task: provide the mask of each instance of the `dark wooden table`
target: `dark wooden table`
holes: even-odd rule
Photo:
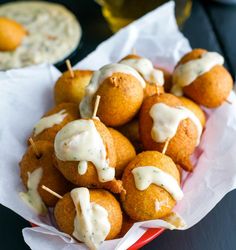
[[[145,250],[153,249],[168,250],[236,250],[236,190],[226,196],[204,219],[191,229],[182,232],[174,231],[167,231],[143,248]],[[224,55],[226,61],[226,65],[232,74],[235,75],[236,65],[236,6],[218,4],[211,1],[193,1],[193,7],[192,14],[183,27],[183,32],[190,41],[193,48],[199,47],[214,51],[217,51]],[[83,35],[82,46],[79,55],[72,60],[73,64],[77,59],[81,59],[95,48],[98,44],[111,35],[111,33],[106,24],[102,16],[99,8],[94,1],[90,0],[65,1],[53,1],[63,3],[75,12],[78,16],[83,28]],[[19,250],[28,249],[27,245],[24,243],[21,232],[22,228],[30,226],[29,223],[11,211],[0,205],[0,250]],[[0,0],[0,3],[7,2]]]

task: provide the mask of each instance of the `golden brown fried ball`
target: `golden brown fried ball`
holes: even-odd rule
[[[178,164],[187,171],[191,171],[193,167],[191,163],[190,158],[191,154],[193,153],[197,143],[198,133],[196,125],[189,119],[182,120],[179,125],[175,136],[171,139],[167,148],[166,154],[172,158],[176,164]],[[172,107],[181,106],[182,102],[178,98],[173,95],[169,94],[162,94],[150,97],[145,100],[140,111],[139,124],[140,138],[146,150],[156,150],[162,152],[165,143],[157,143],[152,139],[151,132],[153,124],[153,120],[149,114],[150,110],[154,104],[159,103],[164,103]]]
[[[86,173],[81,176],[78,172],[78,161],[62,161],[56,158],[56,165],[60,172],[64,175],[66,179],[78,186],[92,188],[104,188],[109,190],[115,193],[120,193],[122,189],[122,185],[121,181],[115,179],[111,181],[105,182],[103,183],[99,181],[96,169],[92,162],[88,162],[88,167]],[[109,131],[106,126],[97,119],[93,119],[96,128],[102,139],[104,144],[107,151],[107,157],[109,160],[109,166],[115,168],[116,164],[116,153],[115,148],[112,137]]]
[[[126,137],[116,130],[112,128],[108,128],[111,135],[112,136],[116,152],[116,157],[117,157],[115,170],[116,174],[116,178],[120,178],[124,170],[124,169],[128,164],[136,155],[135,149],[131,143]]]
[[[119,202],[115,198],[112,194],[107,191],[100,189],[96,190],[94,189],[89,190],[90,196],[90,202],[93,202],[101,206],[107,210],[108,214],[108,219],[111,225],[110,231],[105,240],[114,239],[118,235],[121,229],[122,223],[122,214]],[[70,193],[68,193],[63,196],[63,198],[59,200],[55,207],[54,212],[56,222],[58,226],[61,231],[68,234],[72,236],[74,229],[74,220],[76,213],[75,207],[72,199]]]
[[[134,177],[132,171],[134,168],[142,166],[151,166],[156,167],[167,173],[176,179],[179,184],[180,182],[179,172],[175,164],[170,157],[167,156],[156,151],[147,151],[137,155],[135,159],[128,165],[124,172],[122,179],[124,187],[126,191],[121,193],[121,199],[123,207],[126,212],[133,220],[140,221],[156,219],[163,217],[169,214],[173,208],[175,206],[176,202],[170,194],[166,190],[159,186],[152,184],[146,189],[142,191],[138,190],[135,185]],[[160,205],[160,209],[156,209],[156,201],[158,201]]]
[[[58,104],[66,102],[69,102],[79,104],[82,99],[84,96],[85,92],[85,88],[89,83],[90,80],[93,73],[93,71],[87,70],[74,70],[74,77],[71,77],[70,72],[68,71],[64,72],[60,78],[57,81],[54,88],[54,95],[55,103]]]
[[[80,118],[79,112],[78,105],[73,103],[61,103],[50,110],[42,117],[46,117],[57,113],[63,110],[65,110],[67,114],[67,115],[60,124],[56,124],[53,126],[42,131],[42,132],[35,136],[34,134],[34,130],[31,136],[32,137],[34,141],[40,140],[44,140],[54,142],[55,137],[58,131],[68,123],[72,121]]]
[[[202,127],[204,127],[206,122],[206,116],[204,112],[199,105],[194,102],[191,100],[185,97],[179,97],[179,98],[183,104],[184,108],[185,107],[191,111],[197,116],[200,121],[202,125]]]
[[[157,94],[165,93],[164,92],[164,87],[162,86],[157,86],[159,85],[152,84],[146,81],[146,87],[144,89],[144,100],[147,97]],[[132,54],[130,54],[128,55],[121,60],[132,59],[138,59],[142,58],[138,55]],[[165,79],[165,75],[164,73],[164,77]],[[160,70],[162,70],[161,68]]]
[[[185,95],[199,104],[209,108],[214,108],[220,106],[228,97],[233,86],[233,80],[230,74],[224,67],[220,65],[216,65],[209,71],[203,74],[198,77],[189,85],[184,87],[183,91]],[[178,64],[183,64],[189,61],[200,58],[207,51],[202,49],[194,49],[183,57]]]
[[[26,34],[27,33],[25,29],[22,25],[11,19],[4,17],[0,17],[0,51],[12,51],[16,49],[21,43]]]
[[[110,126],[120,126],[128,122],[135,116],[139,109],[142,103],[143,99],[143,88],[139,80],[133,76],[129,74],[122,73],[116,72],[118,73],[113,73],[111,77],[106,78],[100,86],[94,96],[94,97],[100,94],[101,98],[98,110],[97,115],[105,125]],[[95,103],[95,97],[94,101]]]
[[[20,174],[22,181],[27,189],[28,173],[31,173],[37,169],[41,167],[43,169],[43,173],[38,187],[38,191],[44,203],[48,206],[54,206],[59,199],[46,191],[40,186],[44,185],[61,195],[63,195],[71,189],[71,185],[55,167],[53,161],[54,148],[52,143],[48,141],[36,141],[35,144],[40,156],[38,158],[32,146],[29,146],[20,163],[19,162],[20,168]]]

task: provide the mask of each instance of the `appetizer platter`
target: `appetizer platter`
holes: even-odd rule
[[[228,139],[236,134],[234,129],[236,97],[233,91],[233,78],[224,66],[224,58],[218,53],[199,48],[191,50],[177,29],[174,17],[174,5],[169,3],[119,32],[100,46],[73,69],[68,59],[66,63],[68,70],[61,74],[51,65],[43,65],[0,73],[0,80],[6,84],[1,86],[0,99],[6,115],[0,129],[3,133],[0,137],[0,160],[9,168],[0,168],[1,174],[4,178],[0,182],[0,202],[13,210],[34,224],[35,228],[27,228],[23,230],[25,241],[33,250],[35,246],[51,249],[65,248],[72,249],[136,249],[144,245],[166,229],[185,230],[199,222],[217,203],[228,192],[236,187],[234,180],[236,160],[233,153],[235,145],[234,141]],[[162,13],[169,13],[168,17],[173,17],[166,27],[159,26],[165,39],[156,42],[157,23],[165,23]],[[165,41],[169,39],[170,30],[173,41],[168,45]],[[154,49],[157,43],[163,53]],[[158,12],[160,17],[151,21]],[[134,33],[139,39],[133,42]]]
[[[0,70],[5,70],[15,68],[19,68],[31,65],[43,63],[50,63],[55,64],[60,62],[72,54],[78,47],[82,33],[80,25],[74,14],[63,6],[59,4],[40,1],[17,1],[0,5]]]
[[[226,102],[233,86],[233,79],[223,66],[224,58],[216,52],[211,52],[201,49],[195,49],[182,57],[176,66],[172,76],[173,82],[169,93],[164,91],[165,78],[163,71],[154,67],[150,60],[135,54],[128,55],[120,61],[105,65],[97,71],[73,70],[68,62],[68,71],[62,74],[55,84],[54,91],[55,107],[44,115],[34,127],[28,143],[30,144],[20,163],[20,175],[27,192],[20,193],[21,199],[40,215],[44,215],[48,212],[47,207],[53,207],[53,215],[58,229],[72,236],[77,240],[86,244],[89,249],[98,249],[104,240],[108,240],[123,236],[135,222],[159,219],[167,222],[170,228],[185,228],[185,221],[172,211],[177,202],[181,200],[184,195],[181,189],[181,177],[184,171],[195,171],[190,158],[201,139],[201,135],[205,125],[206,119],[202,106],[216,108]],[[131,124],[138,119],[138,135],[132,135],[128,138],[119,132],[120,127]],[[139,144],[143,146],[136,148],[131,143],[136,137],[140,139]]]

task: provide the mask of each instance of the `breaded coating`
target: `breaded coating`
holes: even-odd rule
[[[206,120],[206,116],[204,112],[198,104],[197,104],[193,101],[185,97],[179,97],[179,99],[180,99],[184,106],[185,107],[193,112],[200,121],[203,128],[205,126]]]
[[[60,78],[59,78],[55,84],[54,89],[54,95],[55,103],[58,104],[66,102],[75,103],[79,105],[80,102],[84,96],[85,92],[85,87],[88,85],[93,73],[93,71],[87,70],[74,70],[74,77],[72,78],[69,71],[64,72]]]
[[[52,143],[48,141],[35,141],[35,145],[38,151],[39,151],[40,157],[37,157],[34,151],[32,146],[29,146],[22,159],[20,163],[19,162],[20,168],[20,174],[23,184],[27,189],[28,173],[32,173],[35,170],[41,167],[43,170],[43,174],[40,182],[38,187],[38,191],[44,203],[48,206],[53,206],[57,203],[58,198],[49,193],[40,187],[44,185],[61,195],[63,195],[70,190],[72,186],[54,166],[53,161],[54,148]]]
[[[209,108],[215,108],[219,106],[226,101],[233,87],[233,79],[229,73],[224,67],[220,65],[216,65],[209,71],[199,76],[189,85],[184,87],[183,91],[185,95],[199,104]],[[195,49],[190,52],[183,57],[178,64],[183,64],[191,60],[199,58],[207,51],[202,49]]]
[[[151,166],[156,167],[167,173],[176,179],[177,182],[180,183],[180,179],[179,172],[175,164],[170,157],[167,156],[156,151],[147,151],[137,155],[135,159],[128,165],[124,172],[122,179],[124,188],[127,193],[121,192],[121,199],[123,207],[126,212],[132,219],[136,221],[140,221],[156,219],[163,217],[169,214],[173,208],[175,206],[176,202],[168,192],[163,188],[152,183],[146,190],[141,191],[136,188],[133,173],[131,172],[134,168],[142,166]],[[158,208],[156,206],[156,201],[160,204]]]
[[[113,73],[111,77],[106,78],[100,86],[94,96],[94,102],[97,95],[101,95],[101,98],[98,110],[97,115],[105,125],[114,127],[123,125],[131,120],[136,114],[141,106],[143,99],[143,88],[140,83],[138,79],[131,75],[117,72],[118,73]]]
[[[135,149],[131,143],[126,137],[116,130],[112,128],[108,128],[111,135],[112,136],[116,152],[116,156],[117,158],[115,170],[116,172],[116,178],[120,179],[119,178],[121,177],[124,170],[124,169],[128,164],[136,155]]]
[[[174,137],[170,141],[167,149],[166,154],[172,158],[176,164],[178,164],[187,171],[192,171],[193,167],[190,161],[190,157],[194,150],[195,149],[198,136],[197,126],[193,123],[191,119],[187,118],[187,119],[181,121],[179,125],[176,133]],[[162,94],[150,97],[145,100],[140,111],[139,126],[140,138],[146,150],[156,150],[162,152],[165,143],[160,143],[156,142],[152,139],[151,132],[153,125],[153,121],[149,113],[153,105],[157,103],[164,103],[172,107],[181,106],[183,105],[179,99],[173,95],[169,94]]]
[[[79,112],[78,105],[74,103],[61,103],[53,108],[47,112],[46,113],[43,117],[46,117],[57,113],[63,110],[68,114],[66,116],[60,124],[56,124],[51,127],[44,130],[42,132],[35,136],[34,134],[34,130],[31,136],[32,137],[34,141],[41,140],[45,140],[49,141],[54,142],[55,137],[58,131],[62,129],[66,124],[72,121],[80,118]]]
[[[88,167],[86,173],[81,176],[78,172],[78,161],[62,161],[56,158],[56,165],[60,172],[64,175],[66,179],[78,186],[82,187],[95,188],[103,188],[108,189],[115,193],[120,193],[122,189],[122,185],[121,181],[115,180],[110,181],[106,182],[99,182],[97,171],[92,162],[88,162]],[[111,135],[109,131],[106,126],[97,119],[93,119],[96,128],[102,139],[104,144],[107,151],[107,157],[109,160],[109,166],[115,168],[116,164],[116,158],[117,160],[116,153],[114,143]]]

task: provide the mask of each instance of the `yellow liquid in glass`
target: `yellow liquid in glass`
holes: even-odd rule
[[[169,1],[161,0],[96,0],[102,7],[102,12],[110,27],[113,32],[117,31],[121,28],[125,26],[136,19],[137,19],[146,13]],[[175,12],[178,24],[180,25],[187,19],[190,14],[192,5],[192,0],[175,0],[176,6]]]

